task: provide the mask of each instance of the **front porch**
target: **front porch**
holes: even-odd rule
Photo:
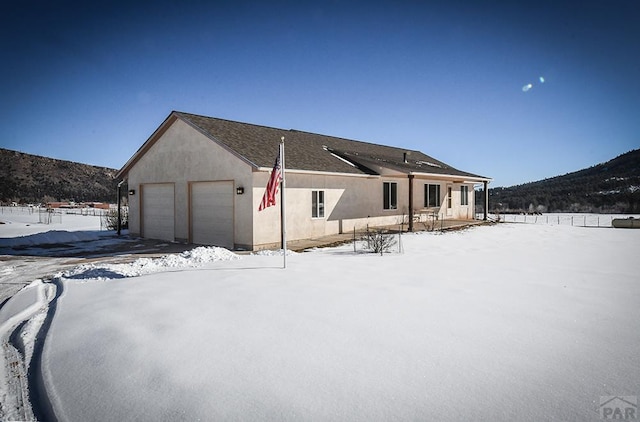
[[[489,201],[488,186],[490,179],[479,177],[470,177],[458,179],[444,178],[437,178],[432,175],[426,177],[417,173],[410,173],[408,177],[409,181],[408,210],[408,231],[422,230],[419,226],[425,226],[425,230],[435,230],[439,224],[441,230],[448,227],[447,222],[468,221],[477,218],[476,211],[476,202],[475,187],[482,182],[483,199],[482,203],[483,213],[482,217],[484,221],[488,221],[488,205]],[[424,206],[416,202],[414,184],[417,180],[425,183]],[[442,184],[438,185],[427,184],[432,180],[446,181],[444,195],[440,193]],[[457,198],[452,197],[453,190],[456,185],[462,186],[459,189],[460,193]],[[432,188],[438,200],[432,201]],[[469,198],[469,188],[471,184],[473,194]],[[463,191],[464,186],[467,190]],[[448,223],[455,225],[457,223]]]

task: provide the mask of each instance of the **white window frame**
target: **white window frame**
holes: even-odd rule
[[[425,208],[432,208],[441,206],[441,184],[425,184],[425,192],[424,204]],[[435,193],[436,198],[435,199],[435,205],[430,204],[431,200],[430,189],[431,187],[435,187],[436,192]]]
[[[469,204],[469,186],[467,185],[462,185],[460,190],[461,194],[460,203],[461,206],[468,206]]]
[[[395,210],[398,208],[397,195],[397,190],[398,186],[397,182],[383,182],[383,210]]]
[[[312,218],[317,219],[321,219],[325,217],[325,190],[312,190]]]

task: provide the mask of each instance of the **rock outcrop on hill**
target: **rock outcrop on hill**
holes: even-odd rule
[[[96,202],[117,202],[117,182],[114,176],[118,170],[39,156],[24,153],[0,148],[0,202],[5,203],[43,203],[57,201]]]

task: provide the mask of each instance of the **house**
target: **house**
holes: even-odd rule
[[[485,194],[489,178],[458,170],[421,152],[306,132],[274,128],[173,111],[120,170],[117,177],[129,183],[129,231],[132,236],[251,250],[275,247],[280,244],[280,206],[258,209],[283,136],[285,141],[287,240],[300,240],[351,231],[369,226],[395,225],[406,221],[412,230],[414,221],[423,218],[474,219],[474,185],[484,183]]]

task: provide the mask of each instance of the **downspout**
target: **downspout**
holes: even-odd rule
[[[121,187],[125,180],[124,179],[118,183],[117,188],[117,235],[120,236],[121,234]]]
[[[413,225],[414,214],[413,207],[414,209],[413,202],[413,185],[414,177],[413,173],[408,175],[409,181],[409,199],[408,203],[409,209],[409,213],[408,232],[412,232],[414,228]]]

